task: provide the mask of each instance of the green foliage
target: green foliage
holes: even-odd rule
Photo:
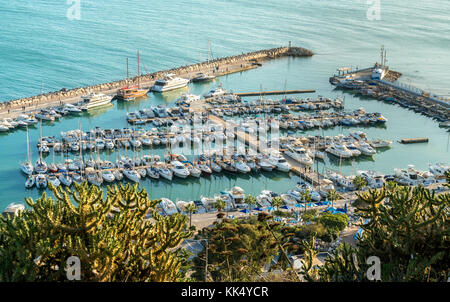
[[[221,199],[217,199],[214,205],[215,208],[218,209],[219,212],[223,210],[224,208],[225,210],[226,205],[225,201],[224,201]]]
[[[381,262],[381,281],[446,281],[449,275],[448,266],[450,259],[448,251],[449,247],[448,209],[450,205],[450,193],[436,195],[433,191],[420,187],[402,187],[389,183],[379,190],[370,190],[358,196],[368,206],[358,208],[360,214],[369,222],[361,226],[364,231],[356,249],[343,245],[326,261],[324,267],[311,269],[305,273],[308,279],[319,281],[357,281],[366,280],[364,276],[367,269],[365,262],[368,257],[373,256],[379,257]],[[384,203],[389,198],[389,204]]]
[[[313,221],[315,217],[317,214],[317,210],[315,209],[311,209],[309,210],[305,210],[307,211],[303,212],[302,216],[301,216],[303,221],[306,222]]]
[[[338,214],[324,213],[318,219],[321,224],[327,229],[342,231],[347,227],[349,219],[347,215],[343,214]]]
[[[278,212],[279,208],[280,207],[284,205],[283,199],[282,201],[282,198],[277,196],[278,197],[274,197],[271,202],[273,207],[275,207]]]
[[[294,249],[288,241],[292,235],[275,223],[271,224],[266,220],[271,217],[260,218],[266,214],[261,214],[257,217],[252,217],[246,220],[236,219],[225,219],[221,222],[215,224],[212,228],[204,229],[203,238],[208,240],[208,266],[209,278],[215,281],[254,281],[262,278],[261,272],[264,266],[270,263],[273,259],[280,258],[280,245],[284,248],[290,250]],[[193,277],[198,280],[205,280],[204,272],[206,257],[206,248],[193,260],[196,269]],[[280,266],[284,261],[280,260]]]
[[[366,186],[367,186],[367,182],[362,176],[358,175],[353,179],[353,181],[352,182],[358,190],[359,191]]]
[[[186,255],[176,247],[186,238],[190,237],[191,233],[182,231],[185,227],[187,216],[177,215],[162,217],[156,210],[157,200],[150,200],[145,190],[138,190],[137,186],[124,185],[108,187],[105,198],[102,189],[86,184],[80,185],[75,184],[73,192],[67,188],[49,186],[55,199],[44,194],[34,202],[31,198],[25,200],[31,209],[18,216],[0,219],[0,281],[66,281],[66,260],[71,256],[78,256],[81,261],[81,281],[172,281],[183,280],[182,266],[186,261]],[[150,212],[153,219],[145,219]]]

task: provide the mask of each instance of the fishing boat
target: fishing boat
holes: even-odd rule
[[[162,78],[157,80],[152,88],[152,91],[157,92],[164,92],[184,87],[188,85],[189,81],[190,80],[178,77],[177,77],[173,74],[166,74]]]
[[[110,105],[112,98],[113,97],[100,93],[91,93],[87,95],[80,97],[82,98],[81,109],[84,111],[89,111],[89,110],[101,107],[108,105]]]

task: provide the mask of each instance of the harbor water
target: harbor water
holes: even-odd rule
[[[366,18],[367,1],[283,1],[279,3],[260,1],[257,6],[246,1],[154,1],[150,3],[136,0],[127,1],[127,10],[123,10],[124,1],[110,0],[107,4],[85,0],[81,0],[81,19],[70,21],[66,18],[67,5],[65,1],[16,1],[0,4],[0,31],[2,38],[0,45],[0,63],[3,69],[0,75],[0,101],[39,94],[43,85],[45,92],[117,80],[126,76],[125,58],[130,57],[130,74],[137,73],[136,50],[141,51],[141,70],[151,72],[208,59],[208,39],[211,45],[209,57],[220,57],[284,45],[291,41],[293,45],[312,49],[317,54],[310,58],[284,58],[266,62],[260,68],[226,76],[206,84],[189,84],[190,93],[201,94],[221,84],[226,89],[235,92],[293,89],[315,89],[318,93],[301,95],[296,97],[345,97],[345,110],[353,110],[362,107],[368,112],[381,112],[388,120],[384,127],[337,127],[323,131],[325,135],[347,134],[353,130],[363,130],[370,139],[380,138],[394,141],[392,148],[378,152],[373,158],[363,157],[350,161],[333,160],[328,156],[319,166],[319,172],[328,167],[350,175],[360,169],[376,170],[386,174],[392,173],[394,168],[406,168],[409,163],[424,171],[432,163],[449,161],[449,133],[438,127],[438,123],[417,113],[372,99],[355,97],[337,90],[327,82],[338,66],[367,67],[379,59],[379,48],[383,43],[388,51],[388,66],[403,73],[402,81],[448,96],[450,57],[446,56],[450,44],[448,16],[449,2],[441,0],[431,2],[409,1],[407,8],[402,1],[381,2],[381,21],[371,21]],[[171,182],[147,179],[140,182],[153,198],[165,197],[185,200],[198,199],[201,195],[210,196],[237,185],[252,195],[268,189],[281,193],[293,187],[300,179],[292,174],[267,172],[256,175],[214,175],[210,177],[175,179]],[[129,102],[114,102],[112,106],[79,116],[63,117],[60,122],[44,123],[42,130],[44,136],[60,136],[60,132],[82,127],[84,132],[97,126],[103,129],[128,127],[125,113],[158,104],[170,104],[187,89],[159,94],[149,93],[148,98]],[[26,190],[24,186],[25,178],[17,165],[26,158],[26,130],[16,130],[0,135],[0,211],[12,202],[22,202],[25,197],[37,197],[42,193],[35,189]],[[29,130],[30,144],[33,163],[38,159],[36,144],[41,133],[38,126]],[[429,137],[429,143],[402,145],[397,140],[414,137]],[[103,152],[99,157],[114,161],[117,155],[116,151],[109,154]],[[318,135],[318,130],[297,131],[296,135]],[[162,155],[165,150],[157,148],[151,152]],[[49,163],[53,161],[51,152],[45,159]],[[142,149],[141,155],[150,153],[150,149]],[[61,155],[56,154],[55,162],[61,161]],[[129,18],[130,8],[133,14],[132,23]]]

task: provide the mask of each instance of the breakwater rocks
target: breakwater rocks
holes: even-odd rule
[[[48,93],[25,98],[18,99],[0,103],[0,110],[5,110],[36,106],[42,104],[60,102],[74,102],[79,100],[72,100],[88,93],[93,92],[113,93],[122,87],[139,83],[144,86],[150,84],[167,73],[172,73],[178,75],[186,75],[197,72],[217,72],[217,74],[225,73],[236,72],[249,69],[251,66],[258,65],[258,61],[262,61],[286,56],[301,57],[307,57],[315,54],[308,49],[297,47],[280,47],[271,49],[263,50],[232,56],[210,60],[206,62],[198,63],[138,76],[132,78],[91,86],[68,89],[64,88],[58,91]]]

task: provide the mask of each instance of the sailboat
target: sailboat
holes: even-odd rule
[[[139,50],[137,54],[138,56],[138,85],[131,86],[127,86],[120,89],[117,94],[117,98],[121,100],[128,101],[147,95],[147,94],[149,90],[147,89],[141,89],[140,86],[139,79],[140,75]],[[128,59],[127,61],[127,67],[128,65]],[[128,66],[127,69],[128,71]]]
[[[27,132],[27,161],[24,162],[20,164],[22,172],[26,174],[26,175],[30,175],[32,174],[34,169],[33,165],[31,161],[31,158],[29,144],[28,127],[26,128]]]
[[[44,174],[46,173],[48,169],[47,164],[42,158],[42,148],[40,151],[40,156],[35,165],[35,172],[39,174]],[[40,136],[42,139],[42,121],[41,119],[40,126]],[[45,188],[46,186],[46,181],[45,183]],[[44,185],[43,181],[42,184],[43,185]],[[40,141],[42,141],[41,138]]]

